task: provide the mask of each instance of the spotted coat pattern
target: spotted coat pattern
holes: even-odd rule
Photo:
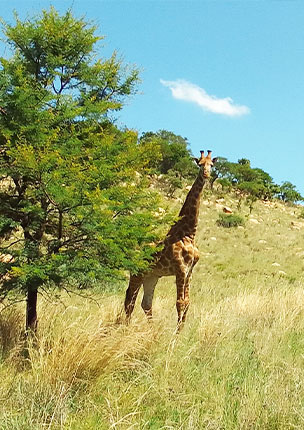
[[[184,323],[189,306],[189,297],[190,283],[193,269],[199,258],[199,252],[194,241],[197,229],[201,194],[205,184],[211,173],[211,169],[215,159],[211,160],[211,151],[208,151],[208,155],[204,157],[204,151],[201,151],[201,157],[195,160],[200,168],[199,173],[187,196],[180,212],[178,221],[172,226],[164,240],[162,250],[155,257],[154,261],[146,272],[140,273],[136,275],[131,275],[128,288],[126,292],[125,305],[126,319],[130,319],[140,287],[143,285],[144,291],[142,302],[142,307],[148,317],[152,318],[152,303],[155,287],[160,277],[174,275],[176,278],[176,286],[177,290],[176,305],[178,317],[178,328]]]

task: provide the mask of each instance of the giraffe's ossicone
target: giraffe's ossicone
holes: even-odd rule
[[[142,303],[142,307],[148,317],[152,318],[152,303],[155,287],[159,278],[163,276],[175,276],[177,291],[176,305],[178,317],[178,328],[185,321],[187,312],[189,307],[189,297],[190,283],[193,269],[199,258],[199,252],[194,242],[197,229],[201,194],[206,182],[210,178],[212,166],[216,160],[211,158],[211,151],[205,156],[202,150],[201,155],[199,159],[195,159],[200,169],[197,177],[190,190],[180,211],[178,220],[170,229],[164,240],[162,250],[156,254],[155,258],[149,269],[145,272],[130,276],[129,286],[126,292],[125,303],[125,310],[128,321],[130,319],[140,287],[143,285],[144,291]]]

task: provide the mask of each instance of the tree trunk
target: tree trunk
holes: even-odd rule
[[[26,317],[26,331],[31,331],[35,333],[37,329],[37,322],[38,324],[37,315],[37,300],[38,288],[28,288],[27,296]]]

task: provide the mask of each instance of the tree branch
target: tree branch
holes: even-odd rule
[[[24,242],[24,239],[19,239],[15,241],[5,247],[1,247],[1,251],[8,249],[12,246],[20,242]]]

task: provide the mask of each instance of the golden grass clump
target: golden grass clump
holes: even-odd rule
[[[21,337],[23,321],[24,317],[20,311],[13,307],[7,307],[9,308],[0,309],[0,357],[4,358],[9,353],[16,348],[19,343]]]
[[[138,329],[137,325],[128,326],[116,322],[118,313],[118,301],[111,298],[105,299],[100,306],[88,301],[81,301],[64,309],[57,308],[49,313],[49,303],[44,303],[40,312],[46,316],[40,325],[37,345],[35,340],[29,350],[31,366],[33,371],[42,373],[47,377],[50,384],[60,380],[70,384],[93,380],[106,373],[125,368],[131,369],[139,365],[141,359],[145,358],[146,352],[156,335],[151,326],[145,324]]]

